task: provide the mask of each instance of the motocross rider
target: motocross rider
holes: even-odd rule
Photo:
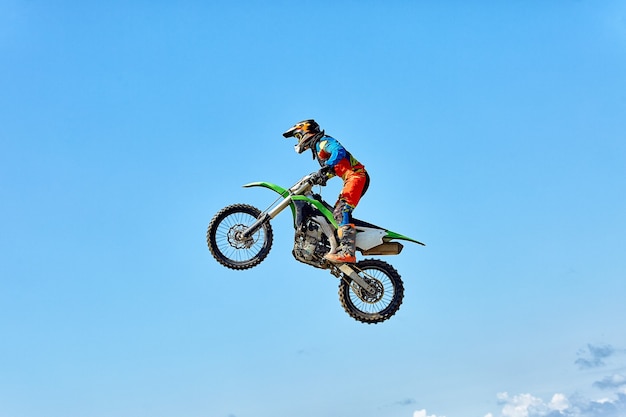
[[[317,172],[321,185],[325,185],[327,179],[336,175],[343,179],[343,187],[334,206],[333,216],[338,224],[337,234],[340,240],[340,245],[336,253],[329,253],[324,258],[333,263],[356,263],[356,248],[355,244],[356,230],[352,220],[352,213],[369,186],[369,176],[364,166],[349,153],[338,141],[321,130],[319,124],[312,119],[308,119],[298,123],[282,134],[286,138],[295,137],[299,141],[295,146],[295,151],[300,154],[310,148],[313,158],[317,160],[322,168]]]

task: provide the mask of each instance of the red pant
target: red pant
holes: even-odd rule
[[[364,169],[362,169],[355,171],[349,170],[345,172],[343,178],[344,184],[340,194],[339,198],[344,200],[348,204],[353,207],[356,207],[362,197],[366,192],[369,180],[367,173]]]

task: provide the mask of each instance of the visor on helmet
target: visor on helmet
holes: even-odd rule
[[[316,137],[321,134],[318,124],[313,119],[309,119],[298,123],[283,133],[283,137],[288,138],[295,137],[298,141],[294,148],[297,153],[301,153],[310,148]]]
[[[294,132],[298,129],[296,126],[294,126],[282,134],[284,138],[289,138],[294,136]]]

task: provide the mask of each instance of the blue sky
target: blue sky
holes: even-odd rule
[[[329,1],[97,2],[0,0],[0,336],[0,417],[170,416],[203,417],[349,416],[362,417],[611,417],[626,415],[626,243],[626,1]],[[206,225],[219,209],[231,203],[249,203],[264,209],[276,197],[266,190],[241,188],[245,182],[265,180],[286,186],[317,168],[308,155],[297,155],[280,134],[298,120],[313,117],[368,167],[373,183],[354,215],[428,243],[426,247],[407,245],[400,256],[384,258],[398,269],[406,284],[405,300],[398,314],[383,324],[368,327],[349,318],[337,300],[337,281],[326,272],[307,267],[291,258],[292,232],[288,213],[274,220],[275,244],[268,258],[254,270],[230,272],[213,260],[205,244]],[[332,201],[340,188],[337,179],[322,191]]]

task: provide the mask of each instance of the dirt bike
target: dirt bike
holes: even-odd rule
[[[326,180],[318,171],[305,176],[289,189],[267,182],[250,182],[243,187],[265,187],[281,195],[264,211],[247,204],[234,204],[221,209],[210,221],[207,232],[207,242],[210,252],[219,263],[230,269],[243,270],[251,268],[262,262],[271,250],[273,235],[270,221],[289,206],[294,219],[295,239],[292,253],[296,260],[317,268],[329,270],[332,275],[340,279],[339,288],[339,299],[345,311],[355,320],[370,324],[383,322],[393,316],[398,310],[403,300],[404,288],[401,277],[394,267],[379,259],[365,259],[353,264],[334,264],[323,258],[328,253],[334,253],[338,250],[337,223],[333,216],[333,207],[324,201],[320,195],[313,192],[314,185],[326,185]],[[363,221],[353,218],[356,231],[356,249],[366,256],[375,255],[398,255],[404,247],[397,239],[412,242],[425,246],[422,242]]]

